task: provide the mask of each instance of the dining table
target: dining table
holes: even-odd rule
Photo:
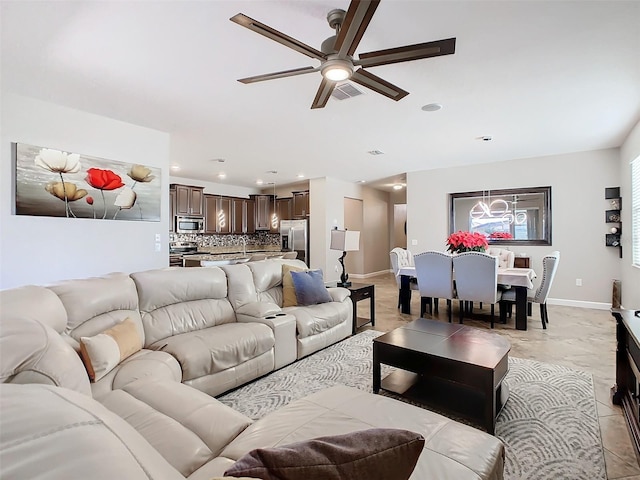
[[[516,303],[515,324],[517,330],[527,330],[527,292],[534,287],[533,280],[537,276],[534,270],[530,268],[499,268],[497,282],[501,285],[507,285],[515,289]],[[400,297],[401,313],[410,314],[411,290],[410,282],[416,278],[416,271],[415,266],[406,266],[399,269],[397,275],[401,277]]]

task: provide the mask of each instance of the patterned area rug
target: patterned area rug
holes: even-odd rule
[[[511,396],[497,419],[496,434],[506,446],[505,479],[510,480],[607,480],[591,374],[564,367],[523,359],[509,358],[510,369],[506,378]],[[372,392],[372,339],[382,333],[368,330],[334,345],[234,391],[219,397],[220,401],[254,419],[258,419],[296,399],[337,384],[345,385]],[[383,376],[393,371],[393,368],[382,365]]]

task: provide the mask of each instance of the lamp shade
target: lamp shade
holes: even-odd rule
[[[360,231],[338,230],[331,230],[331,237],[330,250],[347,251],[358,251],[359,247]]]

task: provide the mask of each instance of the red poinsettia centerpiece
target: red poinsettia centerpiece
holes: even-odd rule
[[[513,237],[511,233],[507,232],[495,231],[497,232],[493,232],[489,235],[489,239],[494,240],[506,240],[513,239]]]
[[[460,253],[470,251],[475,251],[484,252],[488,246],[488,242],[486,237],[483,233],[464,231],[459,231],[450,235],[447,240],[447,251],[454,253]]]

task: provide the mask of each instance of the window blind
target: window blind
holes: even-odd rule
[[[632,218],[632,262],[634,266],[640,267],[640,156],[631,162],[631,194],[632,210],[631,214]]]

